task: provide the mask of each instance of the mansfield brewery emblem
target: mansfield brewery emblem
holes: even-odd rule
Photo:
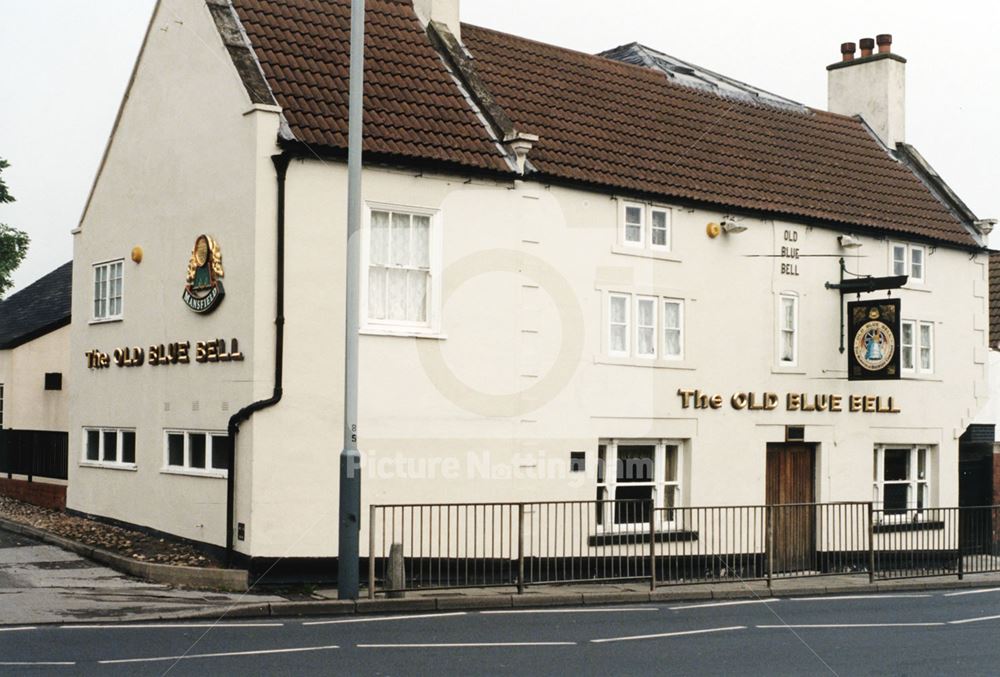
[[[874,302],[858,302],[849,304],[852,343],[849,361],[849,380],[895,379],[899,378],[899,354],[897,340],[899,329],[899,300],[894,300]]]
[[[197,238],[188,264],[186,282],[182,298],[189,308],[198,313],[208,313],[215,309],[224,298],[225,292],[222,280],[224,273],[222,262],[221,247],[210,237],[203,234]]]

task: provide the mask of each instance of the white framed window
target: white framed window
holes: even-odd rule
[[[919,354],[918,367],[921,372],[926,373],[932,373],[934,368],[933,347],[934,328],[932,322],[920,322],[918,335],[919,341]]]
[[[916,343],[915,328],[915,323],[910,320],[901,320],[900,327],[901,334],[900,339],[900,349],[901,369],[905,372],[911,372],[915,371],[915,347]]]
[[[921,284],[925,281],[926,263],[926,248],[921,245],[898,243],[891,243],[890,248],[890,269],[893,276],[908,275],[908,284],[913,283]]]
[[[101,263],[93,265],[93,320],[98,321],[121,319],[123,312],[124,260],[119,260]]]
[[[675,528],[677,524],[676,514],[672,509],[680,505],[681,493],[681,442],[677,440],[641,440],[611,439],[600,442],[598,449],[596,523],[600,531],[648,531],[651,516],[650,510],[656,508],[655,524],[660,528]]]
[[[671,210],[658,207],[650,207],[650,244],[651,248],[669,250],[670,248],[671,222]]]
[[[643,247],[645,243],[645,205],[626,203],[624,206],[623,235],[622,240],[626,245]]]
[[[670,251],[672,235],[672,211],[669,207],[658,206],[635,202],[623,202],[620,215],[619,244],[634,250],[646,250],[663,253]]]
[[[881,445],[874,448],[874,476],[873,499],[876,509],[880,510],[884,521],[907,521],[921,518],[925,509],[930,507],[932,447],[916,445]]]
[[[683,359],[683,301],[676,299],[665,299],[663,303],[663,357],[669,359]]]
[[[778,361],[780,366],[795,366],[798,361],[798,297],[791,294],[780,294],[778,305]]]
[[[657,345],[658,341],[657,328],[657,311],[658,301],[655,297],[643,296],[636,296],[636,336],[635,353],[637,357],[648,359],[655,359],[657,355]]]
[[[364,268],[361,300],[364,329],[388,333],[421,334],[433,333],[438,325],[440,298],[440,269],[441,263],[439,218],[436,211],[422,208],[402,207],[369,203],[362,243]]]
[[[674,361],[683,359],[684,340],[683,313],[683,300],[654,295],[643,295],[609,291],[606,296],[607,345],[606,349],[608,356],[618,358],[630,358],[647,361]]]
[[[609,328],[608,346],[609,354],[616,356],[627,356],[629,352],[629,316],[630,296],[622,294],[609,294],[608,308]]]
[[[123,469],[133,469],[137,468],[136,459],[136,433],[135,429],[108,427],[84,427],[83,432],[83,450],[81,463],[87,465]]]
[[[225,432],[215,431],[168,430],[164,431],[164,472],[223,477],[228,476],[229,452],[229,438]]]
[[[901,332],[900,342],[901,358],[901,368],[904,373],[921,374],[931,374],[934,370],[934,323],[926,321],[906,320],[901,320],[900,328]]]

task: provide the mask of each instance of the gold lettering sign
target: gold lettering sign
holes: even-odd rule
[[[115,348],[110,354],[97,349],[89,350],[85,354],[88,369],[105,369],[115,365],[123,368],[140,367],[147,364],[153,367],[183,364],[190,364],[192,360],[192,345],[190,341],[176,341],[165,344],[154,344],[145,349],[139,346]],[[240,349],[238,339],[234,338],[228,340],[219,338],[205,341],[199,341],[194,344],[194,361],[200,363],[223,362],[237,362],[245,360],[245,355]]]
[[[732,409],[751,411],[771,411],[777,409],[779,402],[784,401],[786,411],[817,412],[831,412],[835,413],[844,411],[845,395],[822,393],[818,394],[793,392],[785,394],[783,398],[772,392],[736,392],[727,399]],[[893,396],[858,395],[848,395],[846,399],[848,412],[859,413],[895,414],[902,412]],[[682,389],[677,391],[683,409],[721,409],[725,400],[722,395],[707,393],[697,389]]]

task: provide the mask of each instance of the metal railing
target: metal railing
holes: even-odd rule
[[[778,505],[656,508],[650,500],[635,499],[612,501],[573,501],[400,505],[371,505],[368,526],[368,594],[396,595],[406,590],[512,586],[522,592],[529,585],[645,581],[653,588],[664,585],[759,580],[812,576],[864,574],[871,580],[1000,571],[1000,506],[895,510],[877,508],[870,502]]]

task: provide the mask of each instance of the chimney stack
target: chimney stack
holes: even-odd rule
[[[461,41],[460,12],[460,0],[412,0],[414,9],[418,17],[424,26],[432,22],[444,24],[460,43]]]
[[[861,49],[860,58],[854,58],[854,43],[842,43],[841,48],[841,61],[828,66],[828,109],[832,112],[851,116],[860,115],[885,145],[892,149],[905,140],[905,59],[891,52],[892,36],[888,34],[879,34],[876,39],[864,38],[859,41]],[[879,53],[873,53],[877,44]]]

